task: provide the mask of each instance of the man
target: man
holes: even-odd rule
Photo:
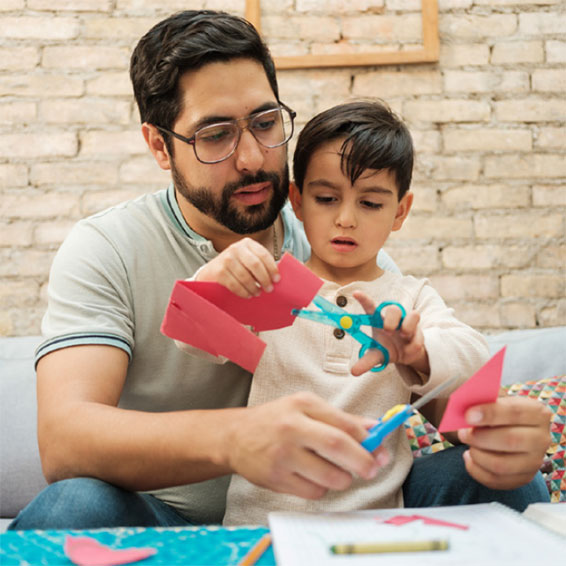
[[[222,521],[229,474],[236,473],[261,486],[307,498],[319,498],[329,489],[347,489],[355,475],[370,480],[379,472],[380,454],[371,455],[359,445],[371,421],[336,409],[310,393],[295,394],[258,407],[245,408],[251,376],[235,365],[219,366],[188,358],[158,331],[174,280],[189,277],[218,254],[244,253],[253,239],[277,258],[286,250],[302,260],[310,254],[303,233],[284,204],[288,188],[286,144],[292,135],[294,113],[279,100],[273,60],[253,27],[237,17],[210,11],[187,11],[161,21],[141,39],[132,56],[131,76],[142,122],[142,133],[159,166],[171,171],[173,183],[168,189],[113,208],[80,222],[59,249],[50,274],[49,305],[42,327],[47,340],[37,350],[39,443],[44,473],[51,485],[11,524],[11,528],[90,528],[126,525],[166,526]],[[508,401],[484,407],[478,425],[498,425],[496,429],[478,427],[462,439],[470,444],[466,465],[472,475],[488,487],[525,488],[510,492],[523,505],[541,485],[530,484],[549,441],[548,418],[536,402]],[[463,478],[456,492],[478,485],[464,473],[460,458],[446,457],[444,471]],[[429,412],[441,413],[442,405],[430,405]],[[411,474],[419,478],[431,473],[424,469]],[[265,273],[265,287],[274,274]]]

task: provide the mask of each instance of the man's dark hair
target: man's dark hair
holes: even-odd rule
[[[194,71],[210,63],[227,61],[239,58],[253,59],[262,65],[274,94],[279,100],[274,63],[267,47],[252,24],[239,17],[222,12],[203,10],[190,10],[175,14],[158,23],[141,38],[133,52],[130,63],[130,75],[142,123],[145,122],[171,129],[182,108],[182,101],[178,87],[179,80],[185,71]]]
[[[366,169],[380,170],[388,169],[394,174],[398,190],[399,201],[409,189],[412,175],[414,153],[412,139],[408,129],[383,101],[356,101],[335,106],[317,115],[306,124],[298,138],[294,155],[293,167],[294,181],[301,193],[308,164],[314,152],[323,144],[336,139],[345,138],[341,148],[341,168],[353,185]]]

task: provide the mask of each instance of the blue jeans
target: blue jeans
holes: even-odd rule
[[[18,516],[8,527],[12,530],[41,529],[88,529],[124,526],[143,526],[152,527],[191,526],[191,522],[179,515],[172,507],[150,495],[130,492],[98,480],[89,478],[75,478],[54,483],[41,492]],[[527,485],[515,490],[506,491],[489,489],[476,482],[466,472],[462,456],[465,446],[458,446],[415,460],[412,469],[403,486],[405,507],[422,507],[467,504],[497,501],[522,512],[532,502],[550,501],[548,491],[540,473]]]

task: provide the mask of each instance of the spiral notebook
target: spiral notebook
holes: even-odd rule
[[[278,566],[298,566],[377,565],[398,566],[406,565],[433,566],[451,565],[466,566],[532,566],[536,564],[563,564],[566,553],[566,538],[546,529],[515,511],[498,503],[419,509],[399,509],[371,510],[343,513],[307,513],[275,512],[269,514],[269,523],[272,535],[275,555]],[[331,550],[333,545],[411,541],[427,541],[438,540],[447,541],[448,550],[412,552],[391,552],[372,554],[335,555]]]

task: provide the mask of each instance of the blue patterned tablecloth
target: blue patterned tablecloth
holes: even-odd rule
[[[198,566],[220,566],[237,565],[258,540],[269,530],[264,527],[229,528],[211,526],[207,527],[161,528],[121,528],[96,530],[10,531],[0,534],[0,566],[27,565],[71,566],[72,562],[65,556],[63,549],[66,536],[89,536],[104,544],[116,549],[135,547],[152,547],[158,550],[156,554],[146,559],[132,564],[136,566],[175,565]],[[271,546],[257,562],[257,566],[275,566],[275,560]]]

